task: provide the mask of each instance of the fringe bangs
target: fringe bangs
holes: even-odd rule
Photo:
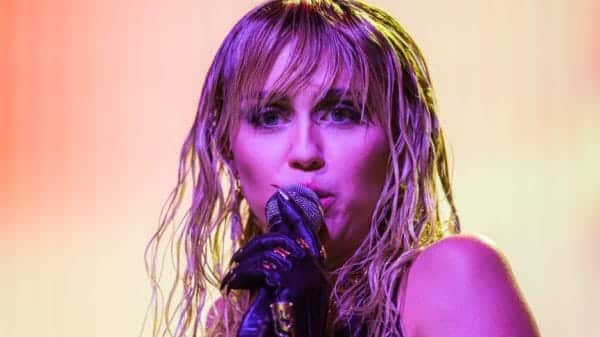
[[[278,94],[291,94],[301,91],[311,84],[310,80],[317,71],[325,69],[325,80],[318,89],[317,99],[324,97],[338,76],[342,74],[348,76],[348,93],[356,104],[362,108],[363,116],[377,110],[368,108],[369,76],[368,55],[356,48],[356,42],[348,40],[341,28],[332,24],[332,20],[315,13],[314,9],[303,6],[291,6],[288,2],[277,15],[262,10],[258,19],[251,16],[247,19],[251,24],[237,24],[244,27],[244,33],[236,34],[236,40],[231,42],[231,46],[237,46],[230,51],[231,55],[226,55],[227,62],[223,85],[224,96],[228,97],[227,104],[223,109],[222,115],[231,116],[230,127],[238,124],[244,101],[268,101]],[[286,47],[291,48],[291,56],[283,73],[276,79],[266,97],[261,94],[271,69],[280,53]],[[266,21],[252,22],[261,19]]]

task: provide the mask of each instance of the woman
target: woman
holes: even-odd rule
[[[175,282],[163,311],[155,311],[154,336],[168,329],[172,335],[241,336],[538,336],[536,325],[502,255],[483,239],[461,234],[450,185],[444,141],[436,114],[434,93],[423,55],[405,30],[389,14],[359,1],[306,0],[286,1],[275,0],[259,5],[236,24],[221,46],[206,77],[196,117],[182,149],[178,183],[169,200],[160,227],[148,246],[152,254],[151,277],[156,282],[157,254],[160,241],[170,226],[179,234],[174,249],[179,273],[180,248],[185,248],[185,270]],[[312,226],[283,186],[302,185],[315,192],[323,211],[322,226]],[[181,206],[186,179],[192,178],[192,202],[178,228],[174,215]],[[275,200],[281,213],[276,224],[264,214],[267,200]],[[220,287],[217,301],[210,295]]]

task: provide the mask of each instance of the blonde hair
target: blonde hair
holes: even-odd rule
[[[396,20],[383,11],[360,1],[307,0],[287,1],[276,0],[264,3],[246,14],[233,28],[220,47],[205,79],[195,119],[181,150],[177,184],[168,199],[161,215],[159,227],[149,242],[146,252],[146,264],[153,288],[153,336],[165,335],[182,336],[186,335],[233,336],[248,304],[248,292],[234,292],[222,298],[227,309],[221,313],[220,321],[205,329],[209,289],[216,289],[227,268],[229,253],[225,247],[235,250],[260,231],[255,217],[242,201],[242,228],[230,228],[231,218],[240,206],[236,204],[235,178],[230,165],[231,153],[230,138],[239,121],[242,102],[258,95],[277,56],[284,46],[291,45],[293,58],[271,92],[285,92],[301,89],[317,69],[317,59],[324,55],[328,81],[323,84],[323,93],[330,87],[336,74],[343,72],[351,76],[351,92],[364,113],[384,125],[390,151],[386,181],[372,216],[370,231],[354,254],[333,273],[336,277],[332,295],[335,323],[346,323],[358,316],[364,322],[370,336],[401,336],[399,291],[410,262],[423,247],[441,238],[444,234],[460,231],[458,216],[453,201],[443,135],[436,114],[436,102],[426,63],[417,45]],[[168,247],[175,265],[175,278],[165,303],[163,303],[158,271],[159,246],[169,227],[173,233]],[[191,203],[180,222],[175,219],[183,202],[186,186],[191,183]],[[447,221],[441,218],[439,188],[450,213]],[[181,258],[185,269],[180,273]]]

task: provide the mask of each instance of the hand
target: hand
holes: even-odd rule
[[[221,288],[254,290],[259,288],[259,293],[244,317],[237,336],[268,336],[268,330],[274,331],[269,305],[277,301],[293,302],[295,336],[300,337],[319,337],[324,335],[330,291],[331,291],[324,268],[324,258],[321,253],[319,240],[302,212],[292,199],[286,199],[278,194],[278,201],[281,217],[271,226],[271,232],[255,237],[244,247],[234,254],[232,261],[238,264],[224,277]],[[271,329],[264,329],[267,325]]]

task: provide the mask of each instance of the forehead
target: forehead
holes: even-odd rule
[[[305,78],[299,78],[299,85],[291,88],[294,93],[299,90],[304,90],[315,93],[322,92],[323,96],[325,92],[330,93],[334,87],[336,91],[343,90],[348,90],[350,86],[351,72],[345,66],[340,69],[331,69],[332,60],[329,53],[323,52],[321,56],[315,62],[314,67],[309,76]],[[262,91],[265,92],[277,91],[291,72],[301,72],[300,68],[296,70],[290,68],[296,66],[294,59],[294,49],[292,44],[287,44],[281,50],[267,76]]]

